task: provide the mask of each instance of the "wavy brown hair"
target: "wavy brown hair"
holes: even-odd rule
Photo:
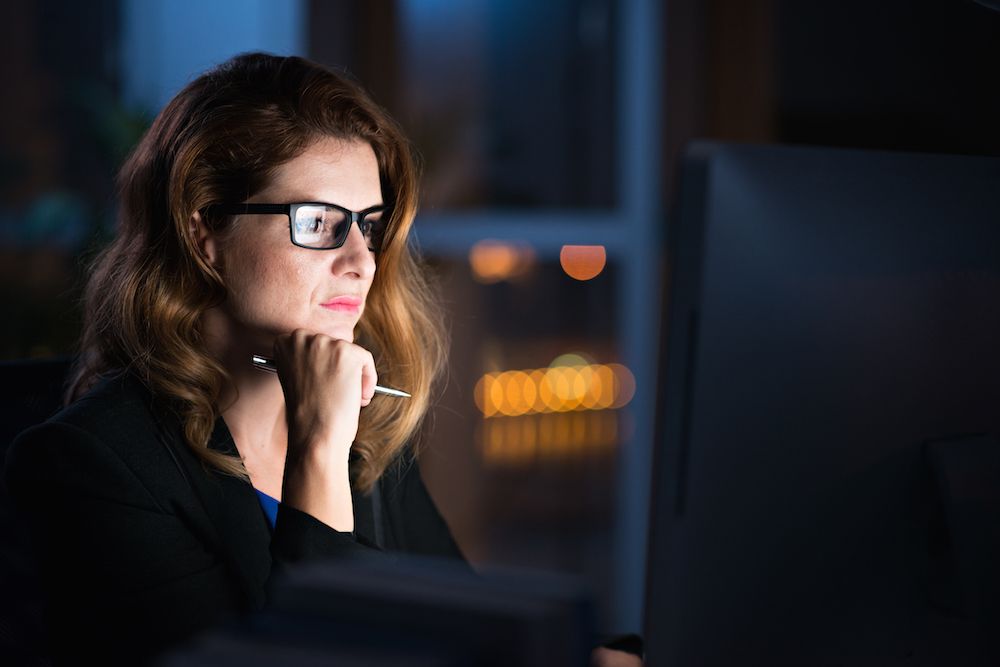
[[[119,229],[115,240],[95,259],[84,296],[84,329],[68,395],[70,401],[80,397],[103,375],[126,370],[140,378],[155,396],[167,399],[180,419],[187,444],[208,466],[249,479],[240,459],[208,448],[209,437],[220,414],[219,399],[229,379],[221,364],[208,353],[202,334],[203,313],[226,299],[226,286],[221,275],[201,256],[190,223],[192,214],[216,204],[245,201],[265,186],[276,168],[300,154],[313,141],[325,137],[368,142],[377,157],[384,200],[394,209],[376,264],[378,268],[356,334],[357,343],[373,352],[381,383],[407,388],[414,397],[406,401],[373,401],[362,413],[354,449],[362,459],[356,482],[366,492],[403,449],[415,441],[445,359],[446,342],[438,298],[407,239],[417,207],[417,173],[413,152],[400,128],[357,83],[340,73],[301,58],[254,53],[238,56],[194,80],[166,105],[123,166],[119,175]],[[224,230],[233,217],[205,217],[211,229]]]

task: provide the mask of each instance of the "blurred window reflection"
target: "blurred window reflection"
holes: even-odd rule
[[[397,19],[400,84],[394,110],[427,160],[423,186],[425,209],[566,207],[571,208],[610,208],[614,206],[614,17],[610,0],[468,0],[461,2],[433,2],[425,0],[400,0]]]
[[[616,463],[620,445],[628,438],[631,420],[625,410],[635,391],[633,374],[619,362],[617,295],[620,269],[612,260],[596,278],[584,283],[566,275],[557,258],[535,261],[529,269],[502,281],[483,283],[469,259],[438,259],[432,263],[451,307],[452,346],[448,379],[434,413],[423,471],[467,556],[478,562],[543,568],[581,575],[599,591],[610,587]]]

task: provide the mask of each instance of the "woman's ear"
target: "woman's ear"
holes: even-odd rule
[[[193,238],[201,254],[210,265],[217,266],[218,253],[217,240],[214,234],[210,231],[202,218],[200,212],[196,211],[191,216],[189,223],[189,228]]]

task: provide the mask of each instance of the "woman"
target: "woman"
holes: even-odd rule
[[[410,149],[398,126],[350,79],[300,58],[252,54],[236,57],[192,82],[165,107],[120,172],[120,234],[96,262],[85,296],[85,329],[66,411],[19,436],[7,458],[6,483],[35,536],[51,596],[50,620],[56,657],[147,657],[237,612],[261,609],[274,576],[294,562],[382,550],[459,558],[461,553],[421,481],[415,462],[416,435],[445,356],[441,313],[406,241],[416,208],[416,174]],[[252,355],[272,355],[278,374],[263,373],[250,362]],[[375,395],[376,383],[406,390],[412,399]]]

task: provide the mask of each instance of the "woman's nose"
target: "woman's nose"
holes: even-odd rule
[[[352,223],[348,235],[340,249],[336,251],[337,257],[334,263],[335,270],[339,273],[356,273],[363,278],[369,278],[374,274],[375,268],[374,254],[370,249],[358,223]]]

